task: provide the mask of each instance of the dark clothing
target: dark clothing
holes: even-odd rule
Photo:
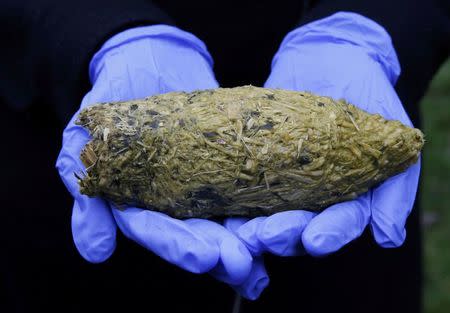
[[[143,248],[119,235],[117,249],[111,259],[100,265],[89,264],[78,255],[71,238],[70,219],[72,201],[53,167],[60,147],[62,129],[79,105],[82,97],[89,89],[87,65],[93,54],[108,37],[130,27],[162,23],[173,24],[196,35],[205,42],[214,59],[216,76],[222,87],[246,84],[262,85],[270,72],[270,62],[285,34],[299,25],[343,10],[360,13],[382,24],[391,35],[401,63],[402,74],[395,88],[415,125],[419,126],[418,103],[433,75],[450,52],[450,7],[448,2],[410,0],[290,1],[187,1],[103,0],[54,1],[44,0],[13,0],[1,2],[0,21],[3,43],[0,53],[0,134],[4,135],[1,160],[4,165],[1,184],[3,207],[1,211],[0,312],[120,312],[153,311],[178,312],[231,312],[234,295],[231,288],[206,275],[190,274],[167,263]],[[272,282],[257,302],[244,301],[240,312],[420,312],[422,287],[419,212],[417,206],[408,220],[406,242],[400,249],[383,249],[376,246],[369,232],[334,255],[320,259],[309,257],[281,258],[268,255],[265,262]]]
[[[134,26],[164,23],[173,24],[196,35],[205,42],[215,61],[215,71],[222,86],[233,86],[251,83],[262,86],[270,70],[271,59],[285,34],[300,24],[330,15],[339,11],[352,11],[371,18],[386,28],[392,37],[403,71],[400,82],[411,94],[410,98],[402,100],[409,110],[413,110],[435,71],[447,56],[450,49],[450,1],[416,0],[341,0],[303,1],[299,0],[257,1],[203,1],[157,0],[152,2],[145,0],[89,0],[67,1],[37,0],[7,0],[0,13],[0,30],[4,40],[0,55],[0,95],[6,104],[19,108],[26,108],[33,104],[49,107],[56,112],[61,120],[67,121],[79,105],[80,99],[89,89],[87,66],[91,57],[104,41],[116,33]]]

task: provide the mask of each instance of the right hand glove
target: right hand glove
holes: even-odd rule
[[[193,273],[203,273],[208,272],[218,279],[229,284],[246,298],[255,299],[269,282],[261,258],[254,262],[245,245],[231,232],[221,225],[211,221],[200,219],[178,220],[161,213],[135,208],[127,208],[122,211],[114,208],[107,202],[99,198],[90,198],[80,193],[78,183],[74,174],[85,170],[79,158],[80,152],[89,140],[88,132],[83,128],[74,124],[78,111],[72,118],[63,133],[63,145],[56,164],[61,178],[74,199],[72,218],[72,231],[75,244],[79,252],[87,260],[94,263],[105,261],[113,252],[116,245],[116,231],[117,225],[124,235],[171,263]],[[100,102],[127,100],[172,91],[188,91],[218,87],[212,71],[212,60],[203,42],[191,34],[169,26],[157,25],[153,26],[133,28],[118,34],[109,39],[95,55],[90,64],[90,76],[93,86],[83,99],[80,109],[92,104]]]
[[[370,113],[379,113],[387,119],[398,120],[411,127],[413,126],[404,108],[393,87],[400,73],[400,65],[389,35],[382,27],[366,17],[354,13],[340,12],[298,28],[287,35],[273,60],[271,73],[264,87],[308,91],[337,99],[344,99]],[[381,247],[392,248],[402,245],[406,237],[405,223],[413,207],[420,174],[420,160],[404,172],[392,177],[355,199],[335,204],[318,214],[300,210],[293,207],[291,211],[278,213],[268,217],[253,219],[239,228],[237,234],[255,256],[267,252],[282,256],[300,255],[306,253],[315,256],[323,256],[337,251],[347,244],[361,235],[366,227],[370,226],[375,240]]]

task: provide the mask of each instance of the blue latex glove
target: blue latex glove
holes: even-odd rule
[[[407,125],[412,125],[393,87],[400,73],[400,66],[389,35],[381,26],[362,16],[354,13],[340,12],[324,19],[313,22],[289,33],[284,40],[272,63],[272,72],[264,87],[279,88],[311,92],[339,99],[344,99],[371,113],[378,113],[388,119],[396,119]],[[333,205],[318,215],[304,211],[289,211],[276,214],[267,218],[263,217],[251,220],[237,229],[237,233],[255,256],[267,251],[282,256],[299,255],[306,252],[314,256],[321,256],[334,252],[361,235],[366,226],[370,225],[375,240],[382,247],[398,247],[404,242],[406,234],[405,223],[414,203],[420,172],[420,161],[404,172],[389,179],[382,184],[354,200]]]
[[[123,211],[114,208],[107,202],[99,198],[90,198],[80,194],[77,180],[74,174],[83,171],[84,167],[79,158],[80,152],[89,139],[88,132],[83,128],[74,124],[78,111],[69,123],[63,134],[63,145],[57,161],[57,168],[63,181],[75,200],[72,215],[72,231],[75,244],[79,252],[87,260],[94,263],[105,261],[113,252],[116,245],[116,231],[117,225],[124,235],[171,263],[191,272],[198,273],[208,272],[218,279],[231,285],[247,298],[256,298],[264,287],[257,283],[266,279],[267,275],[258,260],[254,261],[244,244],[234,235],[223,226],[209,220],[193,219],[183,221],[171,218],[164,214],[136,208],[128,208]],[[157,25],[130,29],[116,35],[107,41],[95,55],[90,64],[90,76],[93,86],[82,101],[80,109],[95,103],[140,98],[155,94],[173,91],[188,91],[218,87],[212,71],[212,60],[203,43],[191,34],[166,25]]]

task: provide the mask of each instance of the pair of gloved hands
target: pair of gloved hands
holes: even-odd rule
[[[200,219],[177,220],[160,213],[130,207],[123,211],[116,209],[104,200],[80,195],[75,173],[84,169],[79,157],[81,150],[89,139],[88,131],[74,124],[76,113],[64,131],[62,149],[57,161],[57,167],[66,186],[75,199],[72,216],[72,229],[74,241],[81,255],[90,262],[103,262],[114,252],[117,227],[128,237],[173,264],[194,273],[208,273],[231,286],[247,299],[257,299],[270,281],[264,266],[262,254],[267,252],[282,256],[292,256],[307,253],[314,256],[323,256],[338,250],[361,234],[368,224],[376,241],[381,247],[396,247],[402,244],[406,236],[405,223],[414,203],[420,171],[420,162],[354,200],[334,205],[319,214],[293,209],[267,217],[261,217],[249,220],[241,218],[229,218],[221,225],[211,221]],[[407,125],[412,125],[393,87],[400,72],[400,67],[389,36],[384,29],[374,22],[357,14],[341,12],[296,29],[287,35],[273,60],[271,73],[264,87],[309,91],[339,99],[343,98],[369,112],[378,113],[389,119],[396,119]],[[83,99],[80,109],[95,103],[139,98],[172,91],[189,91],[219,87],[212,70],[212,60],[203,43],[193,35],[171,26],[158,25],[129,29],[110,38],[95,55],[90,64],[90,76],[93,86]]]

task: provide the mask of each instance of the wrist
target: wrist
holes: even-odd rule
[[[400,65],[390,36],[384,28],[375,22],[359,14],[347,12],[338,12],[328,17],[309,23],[294,30],[287,34],[282,42],[278,51],[274,57],[272,64],[272,68],[276,66],[277,60],[282,56],[284,51],[293,50],[300,50],[307,47],[310,52],[312,47],[319,49],[327,49],[331,55],[334,53],[334,49],[338,49],[344,45],[348,48],[351,47],[363,52],[380,65],[381,68],[393,86],[400,74]],[[348,60],[336,60],[336,62],[353,62],[350,55]]]
[[[145,39],[153,39],[156,41],[165,41],[165,47],[174,45],[172,47],[182,46],[186,48],[192,49],[192,51],[198,53],[212,69],[213,61],[204,43],[198,38],[192,34],[175,27],[166,25],[153,25],[149,26],[131,28],[115,35],[106,41],[102,46],[94,55],[89,65],[89,74],[92,85],[94,84],[102,68],[105,60],[108,56],[113,55],[115,50],[120,49],[133,49],[132,43]]]

